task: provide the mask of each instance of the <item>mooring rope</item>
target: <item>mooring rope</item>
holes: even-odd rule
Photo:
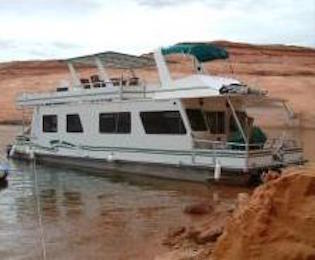
[[[46,243],[45,241],[43,225],[42,218],[41,205],[40,201],[39,194],[38,177],[36,167],[36,160],[34,157],[33,162],[34,181],[35,188],[36,206],[37,210],[38,222],[40,235],[42,251],[42,259],[45,260],[47,259],[46,247]]]

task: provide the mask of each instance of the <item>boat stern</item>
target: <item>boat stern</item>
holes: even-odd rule
[[[265,169],[266,171],[272,169],[277,169],[279,170],[286,167],[290,165],[303,165],[306,161],[303,154],[303,149],[301,145],[295,140],[287,140],[279,138],[279,139],[268,140],[263,149],[260,149],[252,151],[248,151],[248,161],[247,163],[248,171],[255,169]]]

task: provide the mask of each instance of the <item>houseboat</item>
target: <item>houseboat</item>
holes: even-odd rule
[[[32,109],[33,115],[29,133],[18,136],[8,153],[11,158],[21,158],[81,169],[105,172],[110,171],[192,181],[207,181],[229,173],[235,176],[249,176],[256,177],[273,169],[279,170],[291,164],[300,164],[304,162],[302,149],[296,140],[289,140],[283,137],[276,139],[269,137],[255,124],[254,119],[247,112],[247,108],[256,104],[282,102],[282,100],[269,97],[265,91],[252,88],[235,79],[210,75],[205,71],[204,64],[213,60],[229,58],[226,50],[210,44],[178,44],[165,48],[158,48],[153,55],[136,56],[113,52],[107,52],[64,60],[69,69],[72,80],[69,85],[47,93],[25,93],[18,97],[17,106],[22,109]],[[195,73],[191,75],[175,78],[170,72],[168,55],[184,55],[191,58]],[[145,67],[157,67],[159,83],[148,83],[136,76],[134,71]],[[81,78],[75,65],[84,66],[94,66],[98,73],[87,78]],[[108,73],[112,68],[124,71],[124,76],[113,78]]]

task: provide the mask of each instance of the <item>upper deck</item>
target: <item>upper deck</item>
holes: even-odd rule
[[[201,75],[193,75],[188,77],[176,80],[174,80],[172,86],[164,88],[157,84],[144,84],[130,85],[124,84],[121,80],[115,87],[112,83],[98,87],[94,87],[95,84],[104,84],[103,82],[84,84],[77,86],[74,88],[67,88],[57,89],[57,91],[42,93],[26,93],[19,96],[17,100],[17,106],[28,107],[48,105],[53,105],[77,102],[94,102],[118,100],[143,99],[168,99],[189,98],[216,97],[227,95],[251,95],[255,94],[253,90],[232,79],[209,76]]]
[[[227,53],[223,50],[213,46],[199,45],[182,45],[164,49],[158,49],[154,54],[154,60],[152,57],[136,56],[113,52],[107,52],[60,61],[68,65],[72,80],[71,85],[60,88],[53,92],[43,93],[22,94],[17,100],[17,105],[23,107],[53,105],[77,102],[94,102],[118,100],[141,99],[166,99],[195,98],[212,97],[228,95],[259,96],[264,96],[266,93],[262,91],[253,89],[248,87],[237,80],[231,78],[208,75],[205,71],[201,62],[221,58],[227,58]],[[164,55],[173,53],[179,53],[192,56],[196,74],[177,79],[172,79],[165,60]],[[134,70],[145,67],[151,67],[156,65],[159,77],[159,84],[148,84],[135,75]],[[88,78],[81,78],[75,68],[75,64],[82,64],[90,66],[94,65],[98,71],[98,75],[92,75]],[[108,74],[107,68],[127,69],[131,73],[132,77],[111,78]]]

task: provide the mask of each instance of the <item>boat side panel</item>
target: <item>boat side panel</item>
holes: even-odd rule
[[[168,135],[162,134],[146,134],[140,118],[140,112],[145,111],[161,111],[165,110],[174,111],[180,111],[180,101],[176,100],[170,100],[166,101],[147,101],[109,102],[86,104],[88,103],[79,104],[51,106],[41,106],[36,114],[37,117],[33,124],[37,130],[32,132],[32,141],[39,145],[50,146],[52,142],[65,142],[75,146],[112,146],[117,147],[117,146],[137,148],[168,149],[185,150],[191,150],[192,146],[192,138],[186,121],[184,121],[186,127],[187,133],[178,135],[172,134]],[[129,112],[131,112],[131,133],[127,134],[107,134],[99,132],[99,113]],[[42,125],[42,115],[58,114],[58,133],[44,133],[39,129]],[[66,133],[66,114],[79,114],[80,116],[84,131],[83,133]]]

